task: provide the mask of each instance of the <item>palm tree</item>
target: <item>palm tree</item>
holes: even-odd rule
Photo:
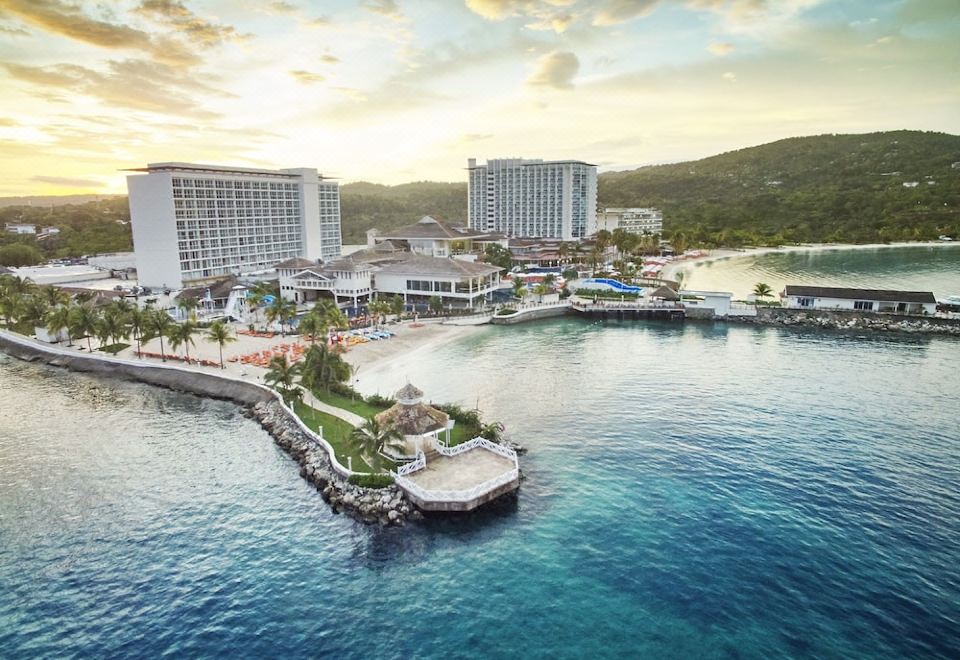
[[[150,310],[140,308],[134,305],[127,314],[125,319],[127,327],[131,332],[137,344],[137,356],[141,357],[141,341],[148,327],[149,321]]]
[[[19,293],[11,289],[5,289],[0,294],[0,312],[3,316],[7,326],[13,325],[15,317],[17,317],[25,299],[24,294]]]
[[[522,292],[525,288],[525,281],[521,278],[514,274],[512,285],[513,289],[513,296],[517,298],[522,298],[523,295]]]
[[[402,315],[405,307],[405,303],[401,295],[398,294],[393,296],[390,300],[390,305],[391,313],[395,314],[398,321],[401,320]]]
[[[771,297],[773,296],[773,292],[770,286],[765,283],[757,283],[753,289],[753,295],[762,303],[764,298]]]
[[[324,334],[327,330],[326,322],[316,310],[313,310],[300,319],[299,328],[301,336],[309,336],[311,344],[314,344],[317,336]]]
[[[115,311],[107,310],[97,320],[95,327],[95,331],[102,347],[111,343],[118,343],[122,336],[125,330],[124,318]]]
[[[175,324],[168,330],[167,337],[172,347],[175,351],[180,345],[184,346],[186,359],[189,363],[189,347],[195,344],[193,336],[198,330],[197,324],[189,319],[179,324]]]
[[[438,315],[443,311],[443,306],[442,299],[438,296],[435,295],[430,297],[428,304],[430,311]]]
[[[91,303],[87,302],[76,306],[72,309],[69,327],[71,335],[79,337],[86,337],[88,345],[88,351],[92,352],[92,348],[90,337],[96,333],[97,327],[98,314]]]
[[[276,321],[280,321],[281,333],[285,334],[286,323],[296,315],[296,305],[293,301],[287,300],[277,295],[266,309],[266,315],[269,322],[272,323]]]
[[[69,331],[70,323],[71,308],[69,304],[56,306],[49,311],[45,319],[47,332],[53,337],[59,338],[60,333],[66,329],[68,332],[68,345],[72,345],[72,337]]]
[[[685,278],[685,272],[681,270],[674,275],[674,279],[677,284],[677,292],[679,296],[679,302],[681,305],[683,301],[682,296],[683,294],[682,289]]]
[[[51,309],[60,305],[64,305],[70,301],[70,296],[66,292],[59,288],[51,285],[48,285],[39,287],[40,294]]]
[[[368,310],[372,318],[371,319],[372,323],[379,325],[382,319],[390,310],[390,305],[385,301],[377,299],[368,303]]]
[[[154,336],[159,338],[160,342],[161,355],[162,361],[166,362],[163,340],[169,332],[173,323],[172,319],[164,310],[156,309],[149,309],[146,320],[144,340]]]
[[[236,341],[236,337],[232,336],[224,321],[219,320],[210,325],[206,338],[210,341],[217,343],[219,348],[220,362],[221,369],[225,368],[223,357],[223,347],[228,343]]]
[[[502,435],[506,427],[500,422],[492,422],[481,427],[479,436],[494,442],[498,442],[502,439]]]
[[[28,324],[31,327],[36,327],[42,324],[49,310],[49,306],[43,296],[35,295],[29,295],[24,297],[18,310],[19,314],[19,322]]]
[[[385,428],[380,426],[374,418],[370,418],[362,426],[354,428],[350,436],[353,443],[364,456],[368,463],[375,473],[379,473],[382,462],[381,451],[386,448],[398,450],[405,450],[402,433],[394,427]]]
[[[176,306],[183,314],[187,318],[194,316],[199,303],[198,299],[192,296],[181,294],[177,299]]]
[[[272,358],[268,366],[268,370],[264,377],[265,382],[281,392],[285,398],[287,397],[296,377],[300,371],[300,365],[290,363],[285,355],[277,355]]]
[[[318,388],[324,388],[328,393],[332,385],[343,382],[349,379],[351,374],[351,366],[341,358],[339,354],[332,350],[325,344],[312,346],[306,353],[301,370],[300,384],[312,391]]]

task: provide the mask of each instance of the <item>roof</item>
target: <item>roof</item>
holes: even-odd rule
[[[467,231],[459,231],[452,228],[448,225],[430,216],[424,216],[417,223],[384,232],[377,237],[407,240],[413,239],[456,240],[461,240],[483,235],[483,232]]]
[[[352,256],[353,255],[328,262],[323,265],[321,270],[325,273],[329,273],[334,271],[341,272],[353,272],[371,270],[371,265],[363,261],[354,259]]]
[[[922,303],[936,304],[936,300],[932,292],[885,290],[808,286],[787,285],[785,289],[785,296],[796,296],[820,298],[827,298],[850,299],[889,302]]]
[[[395,394],[397,400],[402,401],[406,400],[413,401],[421,399],[424,393],[416,387],[410,383],[408,383]]]
[[[440,258],[414,254],[404,254],[404,258],[385,263],[380,266],[379,272],[389,274],[397,274],[427,276],[456,277],[473,277],[491,275],[504,269],[483,263],[470,262],[451,258]]]
[[[314,268],[318,266],[317,262],[301,257],[293,257],[277,264],[273,267],[276,269],[289,269],[300,270],[310,268]]]
[[[375,420],[383,427],[394,428],[400,431],[405,435],[419,435],[447,427],[449,420],[449,416],[443,412],[423,403],[418,403],[414,405],[406,405],[398,403],[387,410],[376,415]]]
[[[183,289],[180,295],[194,298],[201,300],[205,298],[208,289],[212,300],[228,298],[232,290],[239,285],[243,286],[234,275],[203,285],[195,286]]]

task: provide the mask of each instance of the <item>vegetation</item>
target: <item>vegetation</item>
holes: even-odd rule
[[[403,435],[398,429],[390,427],[382,427],[374,418],[370,418],[362,426],[354,428],[351,433],[351,440],[364,457],[367,464],[377,473],[381,470],[382,459],[381,452],[386,449],[403,450],[405,446],[403,439]]]
[[[467,183],[416,182],[394,186],[388,186],[362,182],[341,185],[341,206],[343,243],[366,243],[366,230],[374,228],[384,231],[394,229],[414,223],[425,215],[431,215],[452,224],[467,224]]]
[[[206,336],[207,340],[216,343],[219,349],[220,367],[225,368],[223,356],[223,347],[228,343],[237,341],[237,338],[231,335],[229,329],[226,325],[223,320],[217,320],[209,328]]]
[[[960,235],[960,171],[950,167],[960,159],[960,137],[935,132],[897,131],[859,135],[827,135],[788,139],[691,162],[648,167],[627,171],[601,174],[598,193],[601,206],[654,206],[662,209],[673,247],[726,245],[731,246],[831,241],[852,243],[936,239],[940,234]],[[916,187],[903,186],[916,181]]]
[[[350,476],[348,480],[351,484],[366,488],[370,488],[379,489],[386,488],[394,484],[394,480],[392,476],[388,474],[356,474]]]
[[[352,470],[360,472],[370,469],[359,449],[352,443],[351,438],[354,427],[349,423],[339,418],[316,410],[300,401],[293,401],[292,407],[296,413],[307,426],[318,433],[322,428],[322,436],[333,448],[338,461],[345,466],[352,465]],[[352,461],[348,464],[348,458]]]
[[[753,289],[753,294],[758,302],[762,303],[765,298],[773,297],[773,292],[770,286],[765,283],[757,283]]]

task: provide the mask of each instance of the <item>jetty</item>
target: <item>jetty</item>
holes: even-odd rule
[[[580,315],[606,320],[610,319],[623,320],[652,320],[683,321],[686,316],[686,310],[682,304],[676,302],[662,301],[651,301],[643,299],[617,301],[608,299],[594,301],[579,298],[570,300],[570,309]]]

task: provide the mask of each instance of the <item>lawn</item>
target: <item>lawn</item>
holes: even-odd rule
[[[304,422],[307,426],[316,431],[322,427],[322,437],[333,447],[338,460],[344,467],[348,466],[347,456],[352,458],[352,469],[357,472],[372,472],[371,468],[362,457],[360,452],[353,444],[350,437],[354,427],[347,422],[331,415],[318,411],[313,408],[297,401],[294,408],[296,413]],[[381,469],[395,469],[395,464],[386,459],[382,459]]]
[[[388,408],[385,406],[381,407],[375,406],[364,401],[358,396],[355,401],[349,397],[331,392],[327,392],[322,389],[318,389],[313,392],[320,401],[352,412],[366,419],[368,419]]]

